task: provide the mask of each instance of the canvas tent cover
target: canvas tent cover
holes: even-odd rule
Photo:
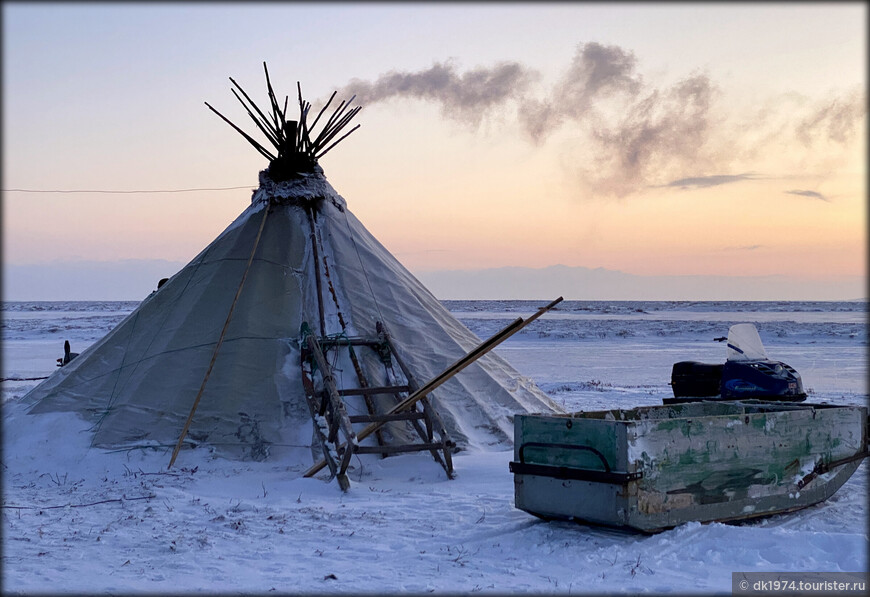
[[[403,359],[421,383],[433,377],[481,342],[468,330],[363,227],[316,166],[315,171],[291,182],[273,183],[264,172],[250,205],[224,232],[107,335],[30,392],[31,412],[71,411],[93,422],[93,445],[101,447],[174,446],[198,392],[243,275],[266,208],[270,209],[245,284],[186,439],[190,445],[205,444],[229,456],[260,458],[312,447],[312,423],[302,388],[300,362],[300,330],[304,321],[317,330],[318,309],[309,218],[302,203],[317,200],[316,228],[340,309],[348,321],[347,335],[374,336],[376,321],[383,321]],[[454,441],[462,448],[509,444],[512,434],[511,416],[516,413],[559,411],[557,405],[499,356],[490,353],[432,393],[432,399]],[[341,333],[334,301],[323,288],[327,334]],[[357,386],[352,367],[344,369],[345,385]],[[375,377],[377,362],[365,362]]]

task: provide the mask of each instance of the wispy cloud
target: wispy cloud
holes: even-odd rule
[[[659,186],[670,187],[677,187],[682,189],[697,188],[705,188],[756,179],[759,177],[752,173],[744,173],[733,175],[714,175],[695,177],[681,178]]]
[[[816,191],[806,190],[789,190],[784,193],[806,197],[828,202],[831,200],[824,195]]]
[[[753,251],[764,248],[765,245],[755,244],[753,245],[735,246],[729,247],[725,247],[724,250],[729,251]]]

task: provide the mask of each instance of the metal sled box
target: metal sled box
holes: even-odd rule
[[[509,468],[514,475],[516,507],[543,518],[555,518],[655,532],[691,521],[722,521],[743,519],[800,509],[827,499],[852,475],[868,452],[868,411],[866,407],[799,403],[776,403],[746,400],[725,402],[700,402],[559,415],[516,415],[514,459]]]

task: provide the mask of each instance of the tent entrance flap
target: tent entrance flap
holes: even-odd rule
[[[427,399],[423,398],[413,408],[399,412],[390,412],[391,408],[404,401],[420,386],[397,352],[387,331],[381,322],[377,322],[377,338],[349,337],[343,334],[317,338],[305,322],[302,327],[301,360],[303,385],[316,436],[332,478],[336,478],[342,490],[346,491],[350,485],[346,472],[352,454],[379,454],[383,457],[398,453],[428,451],[444,470],[449,478],[453,478],[452,450],[455,446],[448,433],[440,416]],[[400,424],[404,422],[411,429],[410,437],[397,433],[376,434],[376,445],[361,445],[352,424]],[[334,371],[336,363],[345,356],[353,361],[359,387],[339,388]],[[355,348],[367,349],[371,361],[381,364],[380,378],[383,385],[374,385],[359,364],[361,355],[357,355]],[[362,398],[366,413],[349,415],[348,410],[360,411],[363,407],[345,401]],[[398,364],[401,376],[394,366],[393,362]],[[381,408],[375,398],[381,398]]]

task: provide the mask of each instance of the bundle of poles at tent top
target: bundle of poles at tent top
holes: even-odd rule
[[[343,135],[338,136],[360,110],[362,106],[350,107],[356,96],[352,96],[349,100],[340,102],[330,117],[326,119],[319,133],[314,135],[315,128],[338,93],[334,92],[309,126],[308,118],[312,104],[302,98],[301,84],[297,82],[299,114],[298,121],[286,119],[290,96],[286,96],[282,108],[272,88],[267,65],[263,62],[270,105],[270,113],[264,113],[233,78],[229,78],[233,86],[231,90],[255,124],[274,148],[275,154],[245,132],[207,102],[206,106],[226,122],[241,135],[262,155],[270,160],[270,170],[273,180],[277,177],[283,179],[286,172],[309,171],[317,161],[360,126],[359,123]]]

